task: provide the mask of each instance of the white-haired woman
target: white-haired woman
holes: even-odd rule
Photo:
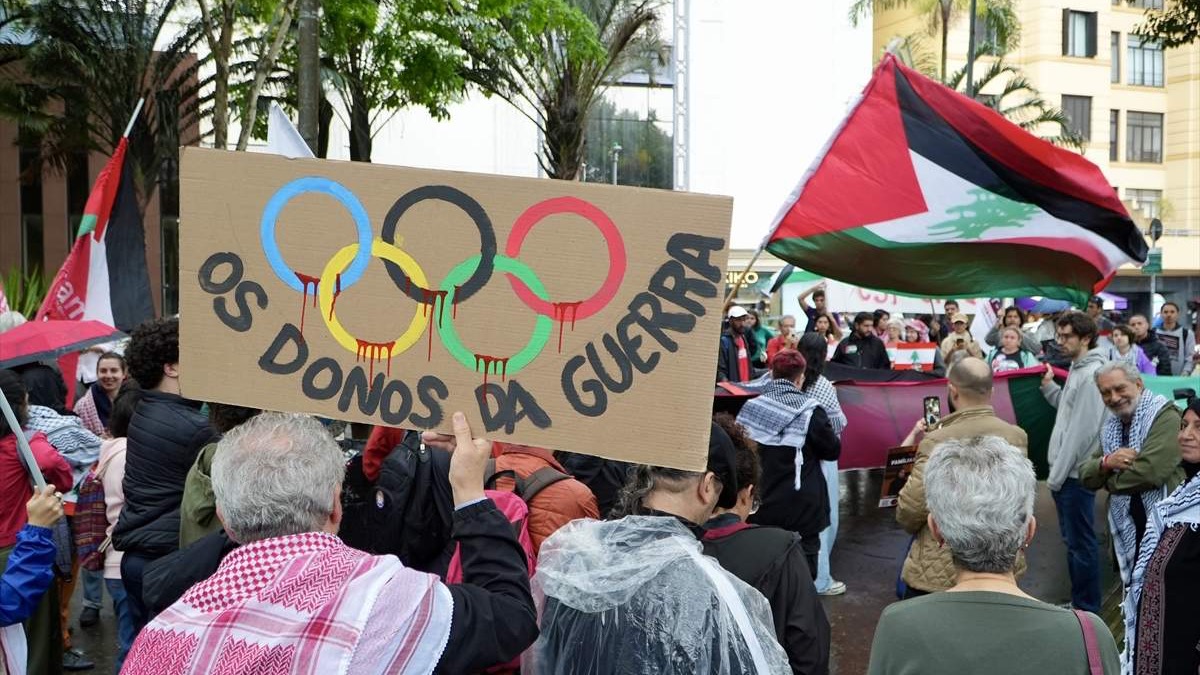
[[[927,465],[925,476],[930,527],[935,538],[950,549],[958,583],[948,591],[893,604],[885,610],[876,629],[868,671],[873,675],[916,673],[927,675],[970,673],[980,675],[1020,672],[1071,675],[1091,673],[1090,664],[1102,665],[1103,673],[1114,675],[1121,670],[1113,637],[1098,616],[1062,609],[1030,597],[1017,586],[1013,571],[1019,550],[1029,545],[1037,526],[1033,513],[1036,479],[1031,462],[1018,450],[996,436],[949,441],[939,446]]]

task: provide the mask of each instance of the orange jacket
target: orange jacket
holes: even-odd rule
[[[529,503],[528,529],[535,553],[539,553],[542,542],[561,527],[578,518],[600,518],[596,498],[588,487],[573,477],[550,484],[535,495]],[[543,467],[549,467],[563,473],[568,473],[547,449],[498,442],[493,445],[499,449],[495,460],[497,472],[510,470],[524,480]],[[501,477],[496,480],[496,489],[512,491],[515,487],[512,478]]]

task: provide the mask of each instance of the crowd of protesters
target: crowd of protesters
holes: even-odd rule
[[[801,295],[806,331],[793,316],[780,317],[775,335],[759,312],[729,305],[717,351],[717,380],[734,382],[756,394],[735,415],[714,414],[704,472],[635,465],[565,452],[483,440],[455,413],[452,435],[361,425],[186,399],[181,384],[192,364],[180,363],[178,320],[160,318],[137,327],[122,350],[97,352],[77,396],[68,397],[61,374],[44,362],[0,371],[0,387],[20,426],[0,420],[0,591],[0,673],[33,674],[92,668],[87,655],[72,647],[68,608],[76,583],[83,585],[80,626],[95,625],[107,591],[117,620],[116,670],[128,673],[827,673],[833,635],[819,596],[847,593],[830,569],[830,551],[838,534],[838,461],[847,420],[824,366],[889,370],[898,343],[932,344],[932,372],[946,375],[951,415],[913,425],[916,459],[898,496],[897,523],[914,537],[899,574],[905,600],[883,612],[871,648],[870,673],[1010,672],[1004,656],[1016,641],[1032,672],[1197,672],[1200,587],[1200,400],[1192,398],[1184,411],[1145,388],[1144,375],[1187,372],[1195,339],[1172,302],[1163,306],[1160,329],[1139,314],[1123,322],[1100,323],[1099,302],[1032,323],[1021,309],[1007,307],[981,345],[956,301],[945,301],[942,314],[903,317],[880,310],[843,319],[827,306],[822,284]],[[1071,607],[1057,607],[1029,597],[1016,585],[1038,526],[1032,511],[1035,484],[1026,431],[998,418],[992,406],[993,373],[1044,366],[1041,395],[1058,411],[1049,440],[1050,487],[1069,560]],[[1100,552],[1093,519],[1099,489],[1109,493],[1108,518],[1124,593],[1124,651],[1100,619]],[[48,487],[35,491],[17,443],[26,441]]]

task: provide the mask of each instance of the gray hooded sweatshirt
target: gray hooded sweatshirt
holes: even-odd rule
[[[1048,444],[1048,460],[1050,467],[1047,482],[1051,490],[1058,491],[1067,478],[1078,478],[1077,465],[1100,449],[1100,430],[1106,410],[1094,378],[1097,370],[1108,360],[1101,347],[1089,351],[1080,359],[1072,363],[1065,385],[1060,386],[1054,381],[1042,386],[1041,390],[1046,400],[1057,409],[1055,424]]]
[[[1171,357],[1171,374],[1175,376],[1188,376],[1191,371],[1192,357],[1196,343],[1195,333],[1178,323],[1175,329],[1169,331],[1164,327],[1158,328],[1156,332],[1160,343],[1164,344]]]

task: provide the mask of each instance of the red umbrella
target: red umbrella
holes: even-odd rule
[[[53,360],[62,355],[80,351],[92,345],[113,341],[126,337],[124,333],[99,321],[93,320],[74,321],[70,320],[46,320],[27,322],[0,335],[0,368],[8,368],[32,362]]]

